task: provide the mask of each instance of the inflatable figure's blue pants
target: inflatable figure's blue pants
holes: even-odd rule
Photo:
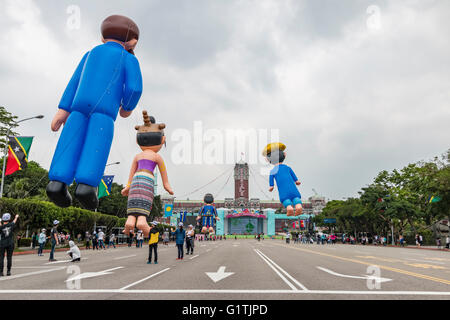
[[[67,120],[58,142],[49,173],[49,180],[64,182],[67,186],[71,184],[75,178],[76,182],[92,186],[97,187],[101,181],[109,154],[114,134],[114,120],[110,117],[106,115],[98,113],[93,113],[88,117],[81,113],[73,110]]]

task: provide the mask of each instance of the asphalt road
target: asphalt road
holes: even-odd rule
[[[259,300],[268,299],[391,299],[450,299],[450,252],[369,246],[298,244],[287,244],[281,240],[229,240],[196,242],[194,255],[186,255],[182,261],[176,261],[177,249],[173,243],[168,246],[160,244],[158,249],[159,263],[147,265],[148,248],[124,247],[99,251],[82,251],[82,262],[70,263],[64,251],[56,253],[56,262],[48,263],[48,253],[43,257],[32,255],[14,256],[12,277],[0,277],[0,299],[152,299],[209,299],[213,300],[228,299],[238,300],[243,299]]]

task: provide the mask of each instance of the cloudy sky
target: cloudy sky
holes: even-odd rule
[[[139,25],[141,36],[136,52],[143,73],[144,91],[138,107],[129,119],[118,118],[109,162],[121,161],[121,165],[107,167],[106,173],[116,175],[116,182],[126,183],[132,158],[139,150],[135,142],[134,126],[142,122],[141,113],[144,108],[167,126],[168,144],[160,154],[165,158],[172,186],[178,199],[200,199],[205,192],[211,192],[221,198],[233,196],[232,183],[225,184],[232,166],[224,158],[231,153],[225,141],[226,131],[245,129],[260,134],[278,132],[279,140],[287,145],[287,160],[302,182],[300,190],[305,199],[313,194],[312,189],[332,200],[353,196],[381,170],[390,170],[444,153],[450,146],[450,43],[448,39],[450,2],[446,0],[365,1],[301,0],[233,0],[61,1],[0,0],[0,104],[21,118],[43,113],[46,119],[27,122],[19,127],[20,135],[35,135],[30,157],[48,169],[60,133],[50,132],[50,123],[66,85],[83,54],[100,43],[100,24],[107,15],[120,14],[130,16]],[[235,149],[234,158],[251,161],[255,178],[250,179],[251,197],[277,198],[277,193],[269,194],[263,171],[263,159],[250,160],[251,153],[260,153],[265,142],[275,137],[268,136],[248,143],[245,150]],[[194,132],[195,123],[200,124],[205,141],[197,143]],[[207,161],[208,153],[213,148],[220,161]],[[191,192],[224,173],[206,188]],[[191,152],[181,154],[180,149],[191,144]],[[180,136],[184,137],[184,145],[180,145]]]

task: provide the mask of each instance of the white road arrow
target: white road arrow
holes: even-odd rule
[[[77,280],[79,280],[89,278],[106,275],[114,273],[111,271],[123,268],[124,267],[117,267],[115,268],[114,268],[98,272],[90,272],[82,273],[76,276],[70,278],[64,281],[67,282]]]
[[[225,272],[225,266],[221,266],[218,270],[217,272],[206,272],[206,273],[215,283],[226,278],[231,275],[235,273],[233,272]]]
[[[330,274],[341,277],[348,278],[361,279],[366,280],[370,279],[371,280],[375,280],[380,283],[385,282],[392,281],[392,279],[387,278],[383,278],[371,276],[370,275],[358,276],[345,275],[337,273],[328,269],[320,267],[316,267],[319,269]]]

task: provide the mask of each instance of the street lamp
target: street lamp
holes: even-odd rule
[[[3,164],[2,175],[2,179],[0,189],[0,197],[1,199],[3,195],[4,181],[5,173],[6,161],[7,153],[8,149],[9,141],[8,142],[10,131],[11,131],[11,127],[9,127],[6,136],[6,141],[4,151]],[[18,124],[25,121],[33,119],[42,119],[45,117],[42,115],[32,117],[23,119],[16,122],[14,123]]]

